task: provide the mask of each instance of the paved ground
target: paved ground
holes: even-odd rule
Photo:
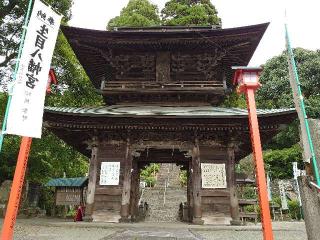
[[[55,219],[19,219],[15,229],[15,240],[97,240],[183,240],[224,240],[228,239],[233,240],[253,240],[262,239],[261,225],[250,225],[242,227],[228,226],[200,226],[177,223],[149,223],[127,224],[84,223],[65,222]],[[275,240],[307,240],[304,222],[275,222],[273,225]],[[0,220],[1,226],[3,221]]]

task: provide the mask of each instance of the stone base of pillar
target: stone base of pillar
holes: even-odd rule
[[[198,225],[203,225],[204,224],[204,220],[203,220],[199,217],[194,217],[192,221],[193,224]]]
[[[85,216],[83,217],[83,221],[88,222],[93,222],[93,219],[91,215],[89,216]]]
[[[243,225],[243,222],[240,220],[230,220],[230,225],[235,226],[239,226]]]
[[[122,217],[119,219],[119,223],[130,223],[131,221],[132,220],[128,217]]]

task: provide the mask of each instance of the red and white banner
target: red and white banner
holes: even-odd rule
[[[7,124],[7,133],[11,134],[37,138],[41,138],[43,115],[45,97],[49,71],[52,57],[62,17],[40,1],[36,0],[33,9],[29,23],[22,53],[13,91],[12,100],[10,106]]]

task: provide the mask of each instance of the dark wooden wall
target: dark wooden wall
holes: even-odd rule
[[[97,178],[95,196],[94,210],[94,214],[103,214],[105,221],[113,221],[117,218],[120,218],[121,200],[122,195],[123,177],[125,156],[126,150],[126,144],[120,145],[102,145],[102,143],[99,147],[98,161],[97,174]],[[120,171],[119,186],[100,186],[99,184],[100,178],[100,174],[101,162],[120,162]]]

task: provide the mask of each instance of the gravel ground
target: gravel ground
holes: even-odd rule
[[[211,240],[253,240],[262,239],[261,225],[251,225],[239,227],[227,226],[200,226],[177,223],[149,223],[127,224],[86,223],[80,223],[66,222],[56,219],[19,219],[16,225],[14,239],[17,240],[94,240],[159,240]],[[274,236],[275,240],[307,240],[304,222],[273,222]],[[2,219],[0,223],[2,226]]]

